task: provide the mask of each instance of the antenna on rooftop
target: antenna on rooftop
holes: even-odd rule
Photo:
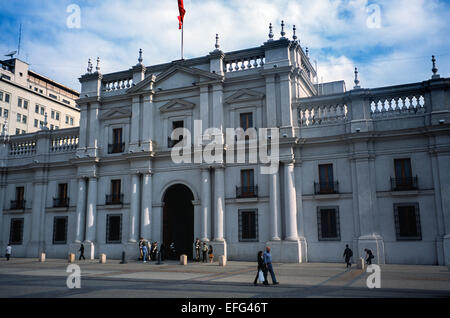
[[[21,40],[22,30],[22,24],[20,24],[19,33],[18,47],[18,51],[17,52],[19,57],[20,53]]]
[[[7,54],[4,55],[11,58],[10,59],[14,58],[12,57],[18,52],[16,51],[12,51]]]

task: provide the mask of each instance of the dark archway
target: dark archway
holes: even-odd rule
[[[171,253],[166,253],[168,258],[177,259],[182,254],[186,254],[190,260],[192,259],[194,236],[194,210],[192,202],[194,198],[192,191],[186,186],[182,184],[175,184],[168,188],[164,194],[163,225],[163,243],[166,249],[168,249],[172,241],[175,243],[176,255],[171,255]]]

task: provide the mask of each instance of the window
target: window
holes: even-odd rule
[[[34,87],[34,91],[37,92],[38,92],[38,88],[36,87]]]
[[[394,204],[394,213],[396,230],[396,234],[397,240],[422,240],[421,233],[420,216],[418,203],[407,203],[405,204]]]
[[[124,145],[122,141],[122,128],[114,128],[112,131],[112,141],[113,143],[109,145],[108,153],[119,153],[123,152],[124,149],[123,148]]]
[[[239,210],[239,241],[250,242],[254,242],[258,241],[258,215],[257,210]]]
[[[17,114],[17,122],[19,122],[20,124],[21,120],[21,114]]]
[[[106,243],[121,243],[121,239],[122,215],[107,215]]]
[[[40,110],[40,114],[43,115],[45,114],[45,108],[41,106]]]
[[[20,129],[16,128],[16,135],[20,134]]]
[[[59,120],[60,118],[60,113],[59,112],[55,112],[55,120]]]
[[[107,205],[116,204],[122,204],[122,201],[123,197],[121,193],[121,181],[120,179],[118,180],[111,180],[111,193],[110,195],[106,195],[106,203]]]
[[[70,101],[66,100],[67,99],[62,99],[62,102],[68,105],[70,105]]]
[[[71,116],[70,119],[70,125],[74,126],[72,125],[74,125],[74,120]]]
[[[55,111],[53,110],[51,110],[51,118],[54,119],[55,119]]]
[[[3,117],[6,118],[8,118],[8,113],[10,112],[6,109],[4,109]]]
[[[405,159],[395,159],[394,162],[395,175],[395,179],[391,179],[391,190],[395,191],[408,190],[412,190],[417,188],[417,177],[412,177],[411,161],[409,157]]]
[[[179,138],[177,139],[172,140],[169,134],[168,141],[168,147],[171,148],[175,146],[178,143],[183,140],[183,135],[179,136]],[[184,128],[184,121],[173,121],[172,124],[172,131],[178,128]]]
[[[40,108],[38,104],[36,104],[35,107],[35,113],[39,114],[39,110]]]
[[[241,186],[237,188],[237,197],[240,198],[249,197],[253,197],[257,196],[257,190],[254,184],[254,170],[252,169],[247,169],[245,170],[241,170]]]
[[[68,124],[69,124],[69,116],[66,115],[65,118],[65,123]]]
[[[0,118],[2,114],[2,108],[0,106]]]
[[[243,128],[244,131],[251,127],[253,127],[253,114],[251,113],[241,113],[240,116],[240,127]]]
[[[40,126],[38,127],[42,128],[44,126],[44,122],[43,121],[39,121]]]
[[[49,93],[49,97],[54,98],[52,99],[57,99],[58,97],[56,95]]]
[[[4,96],[3,92],[0,91],[0,101],[3,101],[3,96]]]
[[[315,187],[315,193],[318,194],[325,194],[336,193],[337,191],[337,183],[334,182],[333,173],[333,165],[331,164],[323,164],[319,165],[319,182]]]
[[[52,124],[50,124],[50,130],[53,130],[54,129],[54,125]]]
[[[39,93],[43,94],[43,90],[41,89],[39,89]]]
[[[20,210],[25,209],[25,203],[26,201],[24,199],[24,187],[22,186],[18,187],[16,187],[15,200],[11,200],[11,210]]]
[[[26,134],[26,131],[24,130],[22,130],[22,134]]]
[[[21,108],[22,108],[23,100],[22,98],[18,97],[18,102],[17,106]]]
[[[53,244],[66,244],[67,242],[67,228],[68,218],[66,217],[54,217],[53,234]]]
[[[38,128],[39,126],[39,121],[36,119],[34,119],[34,127]]]
[[[340,230],[339,215],[339,211],[338,207],[317,207],[318,229],[318,237],[319,241],[340,241]]]
[[[26,109],[28,109],[28,101],[26,100],[24,100],[23,104],[23,108]]]
[[[25,125],[27,122],[27,117],[28,116],[24,115],[22,117],[22,121]]]
[[[61,183],[63,184],[58,184],[58,191],[56,199],[55,197],[54,200],[54,207],[67,207],[69,206],[68,189],[68,184],[66,183]]]
[[[21,245],[22,243],[23,237],[23,233],[24,219],[22,218],[13,218],[12,220],[11,218],[10,233],[10,238],[9,240],[11,245]]]

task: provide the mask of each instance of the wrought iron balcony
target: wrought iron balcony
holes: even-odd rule
[[[122,204],[123,202],[123,194],[112,194],[110,195],[106,195],[105,205],[111,205]]]
[[[13,210],[18,210],[25,209],[26,200],[11,200],[11,205],[10,209]]]
[[[125,144],[123,141],[122,143],[118,143],[108,144],[108,154],[119,153],[120,153],[124,152]]]
[[[53,198],[53,207],[69,207],[69,198],[67,197],[64,197],[60,198]]]
[[[245,186],[243,187],[236,187],[236,197],[239,198],[247,198],[258,197],[258,186]]]
[[[314,185],[315,193],[316,195],[327,194],[335,194],[339,193],[339,187],[338,189],[339,184],[337,181],[333,182],[334,181],[331,181],[327,182],[315,182]]]
[[[417,176],[415,177],[395,178],[391,178],[391,191],[400,191],[417,190],[418,188],[418,180]]]
[[[168,148],[172,148],[178,143],[183,140],[183,136],[179,136],[181,137],[177,140],[172,140],[171,137],[168,137]]]

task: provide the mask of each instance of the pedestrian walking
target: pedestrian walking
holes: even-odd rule
[[[8,262],[9,261],[11,256],[12,250],[12,248],[10,244],[8,242],[8,246],[7,244],[5,255]]]
[[[214,258],[213,249],[212,245],[209,245],[209,249],[208,252],[210,263],[212,263]]]
[[[82,257],[84,261],[85,260],[84,251],[84,246],[82,243],[79,250],[80,254],[79,259],[80,261]]]
[[[272,257],[270,253],[271,250],[270,247],[266,247],[266,251],[263,256],[264,258],[264,262],[266,265],[267,269],[271,275],[271,278],[274,285],[280,284],[279,283],[276,279],[273,269],[272,264]]]
[[[346,266],[347,270],[350,266],[351,269],[351,258],[353,255],[353,253],[351,249],[350,249],[348,244],[346,244],[346,247],[344,251],[343,257],[345,258]]]
[[[366,259],[366,263],[367,265],[371,265],[372,264],[372,260],[374,257],[374,256],[371,250],[369,249],[365,249],[366,254],[367,258]]]
[[[152,260],[156,260],[157,259],[158,245],[156,240],[153,244],[153,245],[151,253],[151,258]]]
[[[264,285],[268,285],[267,278],[267,270],[266,266],[264,262],[263,252],[261,251],[259,251],[257,255],[257,264],[258,262],[257,272],[256,276],[254,280],[254,284],[256,287],[258,279],[260,282],[261,280]]]
[[[201,245],[200,247],[201,243],[200,241],[197,237],[194,243],[195,253],[195,261],[199,262],[200,260],[200,253]]]
[[[143,245],[142,247],[143,255],[143,263],[146,263],[147,261],[147,250],[148,252],[147,247],[147,245]]]
[[[202,260],[204,263],[207,262],[207,258],[208,246],[207,247],[206,242],[203,242],[202,251]]]

